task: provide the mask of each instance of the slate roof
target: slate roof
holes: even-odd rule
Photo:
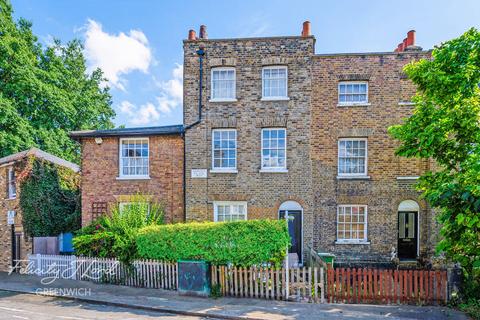
[[[94,130],[74,131],[69,134],[70,137],[74,139],[79,139],[89,137],[107,137],[116,136],[120,137],[139,136],[167,135],[183,134],[184,130],[184,125],[171,125],[169,126],[146,127],[134,128],[123,128],[104,130]]]
[[[51,154],[37,148],[33,147],[33,148],[23,151],[1,158],[0,159],[0,166],[9,163],[17,161],[29,156],[33,156],[37,158],[45,160],[57,165],[69,168],[75,172],[79,172],[80,168],[78,165],[71,162],[63,159]]]

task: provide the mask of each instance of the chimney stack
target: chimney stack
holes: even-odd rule
[[[208,37],[206,27],[205,25],[201,25],[200,27],[199,38],[202,39],[208,39]]]
[[[407,47],[410,46],[414,46],[415,44],[415,30],[410,30],[407,34]]]
[[[394,52],[415,51],[420,51],[423,49],[415,44],[416,40],[415,38],[416,32],[415,30],[411,30],[407,32],[407,37],[400,43],[398,45]]]
[[[307,37],[311,36],[311,25],[310,21],[306,20],[308,21],[303,22],[303,27],[301,35],[303,37]]]
[[[191,29],[192,30],[189,30],[188,36],[188,40],[192,41],[195,40],[196,40],[196,33],[195,31]]]

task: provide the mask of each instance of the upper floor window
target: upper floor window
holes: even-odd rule
[[[269,67],[264,67],[262,71],[262,99],[273,100],[280,99],[287,99],[287,85],[288,81],[287,74],[287,66],[271,66]]]
[[[337,211],[337,242],[367,242],[367,206],[363,205],[339,205]]]
[[[346,105],[363,104],[368,103],[368,82],[340,82],[338,86],[338,103],[342,105]]]
[[[9,199],[15,199],[16,197],[16,180],[15,171],[13,168],[9,168],[8,170],[7,189],[7,195]]]
[[[127,178],[148,178],[149,174],[149,142],[148,138],[130,138],[126,139],[120,139],[120,177]]]
[[[338,176],[366,176],[367,172],[367,139],[361,138],[345,138],[339,140],[338,145]]]
[[[214,68],[211,72],[211,101],[230,101],[236,99],[236,76],[234,68]]]
[[[286,129],[282,128],[266,128],[262,130],[262,149],[261,168],[262,170],[281,171],[286,170]]]
[[[237,145],[236,136],[236,129],[213,129],[212,150],[212,169],[217,170],[223,170],[227,171],[232,170],[236,170],[236,160],[237,154],[236,149]]]
[[[223,201],[219,202],[214,202],[214,222],[232,221],[247,220],[247,203],[242,201]]]

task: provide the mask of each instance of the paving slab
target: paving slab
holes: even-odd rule
[[[10,274],[0,272],[0,290],[45,295],[50,295],[87,302],[122,307],[156,311],[183,315],[225,319],[271,319],[275,320],[332,319],[419,319],[423,320],[432,319],[438,320],[455,319],[463,320],[469,319],[464,313],[444,307],[436,306],[392,305],[342,304],[319,304],[244,298],[225,298],[213,299],[178,295],[176,291],[127,287],[123,286],[92,283],[94,282],[58,279],[49,284],[43,284],[40,277],[30,275]]]

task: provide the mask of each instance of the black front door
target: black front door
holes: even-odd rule
[[[21,259],[21,233],[17,233],[16,234],[14,225],[12,225],[11,230],[12,254],[12,268],[17,266],[18,261]],[[14,270],[15,271],[17,271],[16,267]]]
[[[279,214],[280,219],[285,219],[285,213],[288,212],[288,218],[289,216],[288,225],[289,233],[291,240],[291,246],[288,253],[297,253],[299,261],[300,263],[302,260],[302,211],[298,210],[291,210],[285,211],[281,210]]]
[[[417,236],[418,220],[418,212],[398,212],[398,259],[416,259],[417,255],[417,244],[418,240]]]

